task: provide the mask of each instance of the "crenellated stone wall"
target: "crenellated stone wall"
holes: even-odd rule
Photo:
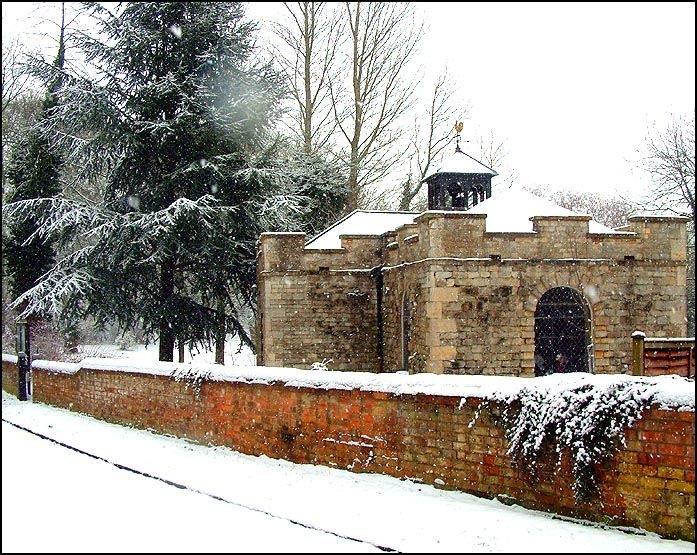
[[[663,260],[686,261],[685,218],[632,217],[621,233],[589,233],[589,216],[536,216],[532,218],[533,231],[526,233],[498,232],[486,232],[486,215],[461,212],[425,212],[416,218],[414,226],[406,226],[385,236],[390,247],[385,256],[387,263],[393,264],[427,258],[451,257],[460,258],[487,258],[493,255],[503,258],[520,258],[529,260],[548,259],[607,259],[620,260],[627,256],[640,260]],[[418,234],[418,244],[405,239]]]
[[[315,362],[331,361],[327,366],[336,370],[375,371],[377,357],[377,336],[376,286],[369,270],[380,262],[376,255],[380,238],[346,238],[342,241],[343,249],[304,251],[305,234],[263,234],[260,241],[261,245],[258,269],[259,320],[257,325],[259,337],[258,362],[265,365],[308,368]]]
[[[431,210],[416,217],[415,222],[380,236],[341,236],[342,249],[322,250],[304,248],[305,234],[262,234],[259,253],[260,363],[307,367],[313,362],[331,358],[333,369],[370,370],[378,369],[378,283],[369,270],[380,267],[383,281],[381,311],[383,371],[397,371],[477,374],[534,375],[534,313],[541,296],[551,288],[570,287],[583,294],[591,315],[591,335],[597,372],[631,371],[631,333],[639,328],[659,337],[686,335],[686,220],[682,218],[632,217],[622,233],[589,234],[589,216],[538,216],[531,218],[534,231],[525,233],[486,233],[486,215]]]
[[[552,287],[568,286],[582,292],[591,310],[591,333],[595,354],[595,371],[600,373],[631,372],[631,333],[637,329],[657,329],[666,336],[680,336],[685,330],[685,311],[676,309],[682,305],[684,288],[677,285],[680,274],[671,262],[658,262],[578,260],[572,262],[555,260],[481,259],[429,259],[401,267],[387,268],[385,272],[385,347],[387,371],[401,370],[403,365],[401,352],[403,331],[400,315],[403,295],[407,295],[412,305],[410,313],[419,315],[413,323],[409,344],[413,357],[410,371],[419,372],[534,376],[535,329],[533,316],[540,297]],[[426,315],[426,322],[418,321]]]

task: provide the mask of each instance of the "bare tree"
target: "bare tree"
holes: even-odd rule
[[[398,121],[412,104],[418,76],[407,69],[422,33],[422,26],[415,24],[413,7],[407,3],[385,2],[346,2],[344,6],[348,32],[348,48],[347,61],[349,80],[330,81],[330,92],[335,119],[339,128],[340,140],[345,146],[341,156],[348,169],[348,195],[347,209],[352,210],[364,204],[364,191],[370,184],[382,179],[397,162],[399,156],[392,148],[399,137]]]
[[[688,267],[687,286],[688,308],[688,334],[694,335],[695,331],[695,118],[694,111],[691,115],[675,116],[663,130],[654,127],[648,134],[645,145],[645,153],[642,166],[650,174],[652,181],[652,188],[644,203],[644,208],[653,211],[666,212],[689,218],[688,233]]]
[[[673,118],[664,130],[654,128],[649,134],[646,140],[645,153],[642,166],[651,175],[653,186],[646,204],[647,209],[672,212],[677,215],[688,217],[692,220],[694,230],[695,214],[695,120],[694,113],[690,116],[680,116]]]
[[[509,167],[509,154],[506,140],[497,137],[492,129],[488,133],[484,133],[480,135],[477,141],[479,146],[479,159],[483,164],[496,171],[498,175],[496,182],[496,187],[499,188],[512,186],[518,178],[518,173],[516,169]]]
[[[617,228],[626,224],[628,219],[637,209],[637,205],[617,195],[605,195],[597,193],[569,191],[565,190],[553,190],[543,186],[525,188],[532,193],[548,199],[562,207],[578,213],[588,214],[595,220],[611,228]]]
[[[21,49],[18,41],[16,38],[2,45],[2,110],[3,118],[6,111],[11,104],[29,91],[31,84],[30,76],[23,68],[20,60],[21,54]]]
[[[274,53],[277,61],[281,64],[288,88],[297,110],[293,110],[293,122],[291,129],[301,140],[305,153],[311,153],[316,149],[326,147],[336,127],[333,109],[329,100],[329,89],[328,84],[336,69],[336,53],[341,41],[344,27],[341,18],[340,5],[324,2],[283,2],[289,18],[287,24],[275,24],[274,33],[280,40],[280,46],[274,47]]]
[[[482,134],[479,138],[479,158],[482,163],[491,168],[500,167],[504,162],[507,156],[505,141],[497,138],[492,130],[487,134]]]
[[[409,147],[409,167],[407,177],[399,184],[399,201],[398,205],[400,210],[410,210],[415,198],[422,188],[422,181],[435,170],[434,164],[439,160],[454,136],[453,125],[457,118],[467,118],[468,109],[457,104],[454,88],[448,77],[447,70],[437,77],[433,87],[426,117],[420,114],[414,118],[413,129]]]
[[[3,192],[6,192],[5,168],[12,146],[16,142],[17,138],[23,136],[32,124],[41,104],[41,96],[33,89],[30,75],[25,70],[22,60],[23,53],[20,44],[16,38],[2,45],[2,174]]]

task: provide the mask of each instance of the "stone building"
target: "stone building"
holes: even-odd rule
[[[629,372],[632,333],[639,329],[658,337],[686,335],[686,218],[632,216],[626,226],[615,230],[521,190],[510,188],[492,193],[491,180],[497,174],[458,149],[435,174],[427,178],[429,210],[423,213],[356,210],[311,240],[301,233],[264,233],[260,238],[258,264],[259,321],[258,364],[307,368],[314,362],[328,361],[330,370],[393,371],[530,376],[557,372],[588,371],[602,373]]]

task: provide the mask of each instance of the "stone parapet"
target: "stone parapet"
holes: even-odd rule
[[[686,257],[686,218],[651,218],[639,217],[631,218],[628,226],[620,233],[589,233],[590,216],[536,216],[531,218],[533,232],[486,232],[486,215],[461,212],[442,212],[432,211],[423,213],[415,219],[418,231],[411,225],[397,230],[388,237],[386,243],[392,244],[392,249],[385,255],[389,263],[412,261],[425,258],[454,257],[465,258],[479,258],[494,255],[506,258],[541,259],[604,259],[671,260],[684,261]],[[418,248],[406,243],[405,238],[418,235]]]
[[[260,271],[272,271],[281,272],[289,270],[317,271],[323,269],[369,269],[380,264],[380,252],[383,242],[381,236],[357,235],[341,235],[341,249],[309,249],[305,248],[307,236],[303,233],[264,233],[260,236],[259,245],[259,257],[258,266]]]

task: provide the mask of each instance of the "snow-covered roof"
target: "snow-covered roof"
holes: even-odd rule
[[[495,191],[491,197],[467,210],[470,214],[486,214],[486,232],[503,232],[524,233],[533,231],[533,225],[530,218],[534,216],[580,216],[584,215],[564,208],[548,200],[517,187]],[[419,213],[356,210],[312,239],[304,247],[308,249],[341,249],[340,235],[378,235],[395,230],[403,225],[413,223]],[[614,230],[594,220],[589,220],[589,233],[626,235],[631,233]]]
[[[413,223],[414,219],[419,213],[415,212],[396,212],[376,211],[356,210],[351,213],[312,239],[304,247],[308,249],[341,249],[340,235],[379,235],[394,230],[403,225]]]
[[[495,191],[491,197],[469,209],[467,213],[478,214],[486,214],[486,232],[533,232],[532,216],[578,216],[583,215],[562,207],[546,199],[537,196],[518,187],[512,187],[508,189]],[[626,232],[616,231],[594,220],[589,221],[589,233],[629,234]]]
[[[499,175],[495,171],[481,163],[464,152],[457,150],[450,157],[446,158],[435,173],[451,173],[474,174],[488,174],[494,176]],[[433,174],[425,179],[428,180]]]
[[[667,209],[657,209],[655,210],[638,210],[629,214],[629,217],[648,218],[646,219],[659,218],[685,218],[686,220],[690,219],[679,215],[674,211]]]

